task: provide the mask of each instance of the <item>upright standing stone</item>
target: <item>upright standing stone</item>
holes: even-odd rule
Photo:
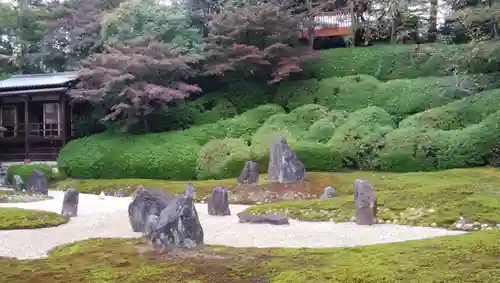
[[[258,183],[260,170],[259,165],[257,162],[251,161],[246,161],[243,169],[240,175],[237,180],[238,180],[238,183],[243,184],[254,184]]]
[[[65,192],[62,206],[62,210],[61,215],[65,217],[77,217],[79,198],[79,193],[76,189],[72,188],[70,188]]]
[[[34,169],[31,175],[28,180],[27,186],[26,188],[28,192],[36,193],[41,194],[48,195],[48,184],[43,172],[37,169]]]
[[[228,192],[227,188],[221,186],[214,188],[212,191],[211,198],[209,199],[208,206],[208,213],[209,215],[220,216],[224,216],[231,215],[229,207],[228,198]]]
[[[332,198],[336,196],[336,190],[333,188],[329,186],[324,189],[324,193],[321,195],[320,199]]]
[[[371,225],[375,224],[377,211],[376,198],[375,192],[372,186],[367,182],[359,179],[354,182],[354,197],[356,208],[356,223],[359,225]]]
[[[156,225],[157,227],[154,232],[151,233],[150,240],[155,244],[160,245],[165,248],[177,247],[178,248],[189,248],[196,247],[204,243],[204,234],[203,229],[199,220],[193,198],[194,194],[192,192],[193,187],[189,183],[185,195],[169,199],[166,206],[161,213],[157,224],[152,223],[157,220],[153,219],[150,221],[151,225]]]
[[[302,163],[298,159],[296,155],[289,147],[285,139],[280,137],[274,141],[270,144],[270,156],[268,170],[268,180],[277,180],[281,183],[287,184],[290,183],[295,183],[304,180],[306,171]]]
[[[21,192],[23,190],[23,186],[24,184],[22,178],[18,175],[14,175],[13,178],[13,188],[15,192]]]
[[[155,190],[148,189],[143,187],[137,187],[135,195],[133,201],[129,204],[128,213],[130,223],[134,232],[144,232],[146,223],[150,215],[155,215],[159,216],[162,210],[166,207],[169,202],[169,197],[162,192]]]
[[[186,183],[186,187],[185,196],[189,197],[193,199],[195,198],[196,194],[196,190],[193,184],[191,183]]]

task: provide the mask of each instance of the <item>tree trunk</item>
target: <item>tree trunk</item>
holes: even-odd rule
[[[307,30],[307,37],[309,46],[312,51],[314,48],[314,44],[315,38],[314,33],[315,23],[313,7],[311,1],[312,0],[305,0],[305,4],[307,11],[308,15],[307,17],[308,21]]]
[[[351,48],[355,48],[356,40],[356,32],[358,27],[356,14],[355,13],[355,5],[354,1],[356,0],[350,0],[348,6],[349,4],[349,10],[351,21],[351,35],[352,40],[351,44]]]
[[[430,8],[429,21],[428,38],[428,42],[435,42],[437,38],[437,24],[438,4],[438,0],[430,0]]]

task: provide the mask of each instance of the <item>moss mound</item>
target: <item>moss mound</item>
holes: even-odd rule
[[[252,282],[356,282],[376,283],[383,282],[495,282],[500,280],[497,270],[500,266],[497,256],[500,252],[500,230],[477,232],[473,234],[361,247],[326,249],[250,249],[209,246],[174,257],[152,251],[138,239],[95,239],[78,242],[55,249],[47,258],[34,260],[17,260],[5,258],[0,259],[0,266],[5,267],[5,277],[14,282],[58,282],[62,283],[85,282],[186,282],[233,282],[237,283]]]
[[[359,178],[367,180],[374,186],[377,193],[378,218],[392,223],[429,226],[435,222],[437,226],[452,228],[462,215],[468,223],[479,222],[483,224],[500,224],[500,216],[497,212],[500,207],[500,201],[495,196],[498,192],[498,182],[500,178],[500,171],[492,168],[483,169],[458,169],[427,173],[413,173],[395,174],[364,172],[337,174],[337,179],[330,179],[331,183],[327,184],[337,189],[340,197],[324,200],[288,201],[250,207],[247,211],[255,214],[284,213],[294,218],[305,220],[333,220],[339,222],[350,221],[355,211],[354,202],[352,197],[354,180]]]
[[[68,222],[69,221],[58,214],[51,212],[35,210],[31,210],[19,208],[9,207],[0,207],[0,230],[30,229],[42,228],[47,227],[57,226]]]

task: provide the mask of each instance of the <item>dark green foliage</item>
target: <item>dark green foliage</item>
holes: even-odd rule
[[[52,169],[49,165],[45,164],[20,164],[18,165],[12,165],[8,167],[7,177],[9,182],[13,183],[13,175],[19,175],[22,179],[25,184],[27,183],[29,178],[31,175],[33,170],[39,170],[43,172],[48,182],[54,181],[57,176],[53,173]]]
[[[331,110],[327,116],[318,120],[312,124],[304,135],[304,139],[317,142],[326,143],[332,137],[335,130],[338,126],[345,122],[346,118],[347,120],[348,113],[344,111]]]

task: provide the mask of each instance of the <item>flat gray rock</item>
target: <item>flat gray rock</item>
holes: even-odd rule
[[[256,215],[240,213],[238,215],[240,224],[241,223],[247,223],[262,224],[283,225],[288,225],[289,223],[289,219],[287,216],[283,215]]]
[[[320,199],[324,199],[337,197],[336,196],[336,190],[333,188],[329,186],[324,189],[324,193],[321,195]]]

